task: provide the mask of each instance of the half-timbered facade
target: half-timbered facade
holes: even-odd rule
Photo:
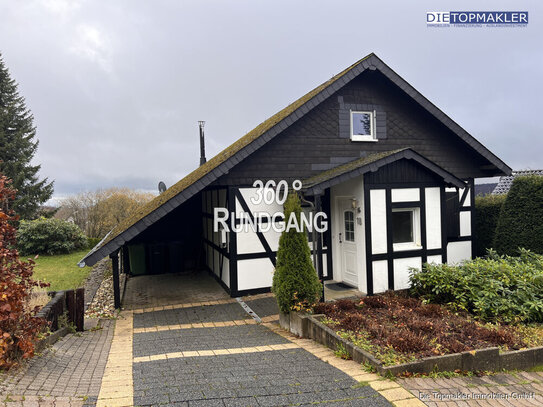
[[[369,294],[408,288],[410,267],[420,268],[426,262],[459,262],[472,256],[474,238],[474,178],[510,174],[510,168],[402,79],[372,53],[307,94],[263,123],[163,193],[137,214],[113,230],[83,261],[90,266],[106,255],[115,256],[121,252],[132,273],[155,273],[205,267],[233,296],[270,290],[280,234],[272,228],[256,231],[241,227],[214,230],[215,208],[221,208],[234,215],[233,226],[253,222],[259,213],[273,214],[282,211],[281,205],[252,202],[258,189],[253,186],[256,180],[293,183],[296,179],[302,181],[301,193],[309,211],[326,213],[328,228],[310,237],[310,244],[321,278],[343,282]]]

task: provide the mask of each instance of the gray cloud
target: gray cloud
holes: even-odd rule
[[[542,28],[535,18],[543,8],[539,2],[515,2],[515,9],[529,10],[532,20],[527,28],[430,29],[425,26],[425,12],[440,8],[430,1],[364,3],[357,1],[280,1],[268,2],[240,1],[172,1],[38,0],[25,2],[7,1],[0,2],[0,51],[35,117],[40,145],[35,161],[42,163],[42,175],[54,179],[58,195],[99,187],[120,186],[154,190],[159,179],[171,185],[198,165],[197,120],[206,120],[207,153],[208,159],[281,108],[373,50],[397,72],[513,168],[543,168],[543,142],[539,94],[543,94],[543,56],[540,44]],[[489,9],[488,2],[455,4],[453,8]],[[511,2],[492,2],[492,10],[511,9]]]

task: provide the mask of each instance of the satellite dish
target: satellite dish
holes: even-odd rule
[[[160,181],[158,185],[159,194],[160,194],[166,191],[167,188],[166,187],[165,183],[162,181]]]

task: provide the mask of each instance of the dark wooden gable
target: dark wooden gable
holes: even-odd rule
[[[432,184],[439,185],[444,182],[438,175],[412,160],[402,159],[383,166],[377,171],[365,174],[364,181],[367,184],[407,184],[411,183],[415,185],[425,184],[427,185]]]
[[[308,178],[320,172],[371,153],[386,151],[409,147],[459,178],[464,179],[487,176],[480,167],[487,162],[456,135],[378,71],[365,71],[357,78],[342,88],[257,151],[238,164],[227,174],[215,182],[220,185],[250,185],[256,179],[285,179],[290,180]],[[344,111],[351,106],[361,106],[376,110],[380,128],[377,142],[354,142],[349,139],[348,129],[346,136]]]

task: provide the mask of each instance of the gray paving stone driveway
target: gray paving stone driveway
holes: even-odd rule
[[[167,325],[171,325],[193,323],[222,322],[227,321],[249,319],[251,318],[237,302],[226,304],[219,306],[199,306],[187,308],[149,312],[141,314],[136,314],[134,318],[134,328],[142,328]]]
[[[194,407],[199,406],[301,406],[309,405],[328,406],[390,406],[389,402],[371,387],[359,384],[351,377],[300,348],[245,352],[240,348],[263,347],[288,343],[289,341],[261,325],[199,327],[153,332],[134,333],[133,348],[134,357],[159,355],[193,351],[235,350],[235,353],[185,357],[176,357],[160,360],[134,361],[133,369],[134,406],[162,405]],[[235,320],[241,319],[233,305],[242,310],[238,303],[189,308],[153,311],[134,315],[134,327],[150,327],[154,320],[166,325],[205,322],[223,322],[226,314]],[[267,301],[252,304],[265,310]],[[201,320],[194,320],[199,315]]]
[[[278,335],[261,325],[244,325],[240,326],[216,327],[179,330],[174,330],[155,332],[134,334],[133,343],[133,353],[135,357],[183,351],[212,350],[230,348],[235,348],[252,347],[275,344],[289,343],[288,340]]]
[[[278,315],[279,311],[276,299],[272,296],[262,298],[252,299],[252,297],[246,297],[245,302],[260,318],[267,317],[274,315]]]

